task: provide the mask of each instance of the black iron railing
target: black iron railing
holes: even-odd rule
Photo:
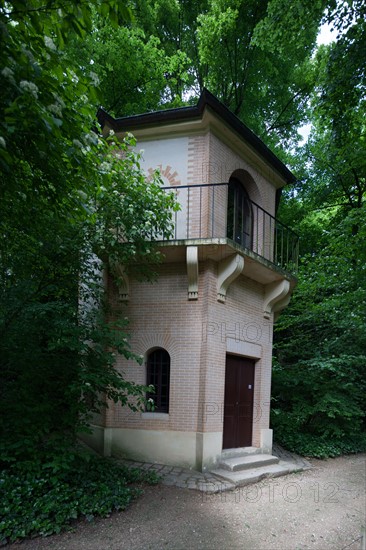
[[[299,238],[297,234],[266,211],[260,206],[246,197],[239,199],[231,193],[231,188],[228,183],[189,185],[167,187],[163,189],[174,193],[181,209],[174,214],[174,235],[170,240],[228,238],[243,248],[251,251],[275,265],[289,272],[297,272],[298,262]]]

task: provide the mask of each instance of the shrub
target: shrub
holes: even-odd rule
[[[349,454],[366,451],[366,433],[360,436],[344,438],[343,440],[327,440],[319,436],[291,431],[287,431],[275,430],[276,441],[287,449],[303,456],[318,458],[322,459],[339,456],[343,454]]]
[[[338,357],[324,358],[317,357],[310,360],[302,360],[283,366],[275,359],[273,369],[273,405],[271,413],[271,423],[277,441],[289,449],[303,455],[321,458],[336,456],[345,453],[359,452],[366,450],[365,415],[364,395],[366,389],[364,375],[365,357],[344,354]]]
[[[131,501],[142,493],[141,482],[157,483],[159,479],[155,472],[148,472],[119,465],[110,460],[93,456],[85,452],[72,451],[66,456],[49,456],[47,461],[38,457],[34,461],[15,463],[0,472],[0,500],[2,504],[0,514],[0,543],[12,542],[18,539],[40,535],[44,536],[59,532],[75,520],[82,517],[90,521],[96,516],[107,517],[112,511],[125,509]]]

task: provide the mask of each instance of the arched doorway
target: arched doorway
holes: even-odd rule
[[[235,178],[230,178],[228,188],[227,230],[227,237],[244,247],[251,249],[252,247],[253,233],[253,217],[252,206],[247,192],[241,182]]]
[[[147,368],[147,385],[152,385],[155,389],[155,393],[147,393],[147,398],[153,399],[155,406],[155,411],[162,413],[169,413],[170,374],[170,355],[165,349],[157,348],[148,354],[146,366]]]

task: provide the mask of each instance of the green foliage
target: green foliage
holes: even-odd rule
[[[126,381],[114,367],[116,353],[130,359],[135,357],[128,348],[125,322],[110,321],[101,307],[102,283],[100,275],[104,263],[93,254],[95,250],[111,270],[120,263],[144,274],[159,260],[159,254],[153,245],[152,239],[162,233],[169,233],[173,198],[160,191],[160,185],[153,182],[148,185],[138,166],[135,154],[130,153],[126,143],[124,159],[117,158],[112,147],[105,149],[95,170],[95,188],[90,198],[83,192],[83,204],[85,215],[69,216],[73,202],[64,200],[62,207],[68,210],[63,212],[59,203],[57,215],[49,208],[42,208],[42,200],[20,200],[15,209],[12,193],[6,196],[13,207],[3,213],[1,228],[4,239],[2,246],[1,313],[0,320],[3,337],[0,344],[2,385],[1,400],[2,415],[0,425],[8,445],[15,440],[32,439],[35,449],[47,435],[57,431],[74,433],[87,424],[90,412],[98,412],[105,403],[105,399],[127,404],[129,395],[134,396],[133,408],[142,406],[146,388]],[[28,210],[32,205],[38,209],[34,231],[31,223],[27,224]],[[79,312],[78,301],[85,305],[83,313]],[[27,232],[26,238],[21,238],[24,228]],[[26,452],[31,452],[29,443]]]
[[[192,95],[192,88],[195,87],[196,65],[195,61],[196,53],[194,29],[196,25],[194,14],[198,13],[199,3],[178,2],[165,0],[159,2],[145,1],[134,1],[133,11],[134,15],[133,24],[116,27],[111,20],[95,10],[93,21],[94,31],[85,37],[82,50],[76,40],[68,42],[67,51],[71,59],[83,67],[85,71],[92,69],[99,81],[100,103],[110,112],[120,116],[152,111],[162,106],[166,108],[181,106],[185,103],[185,94]]]
[[[95,0],[91,2],[72,2],[67,0],[62,2],[51,0],[46,4],[41,0],[29,0],[25,2],[21,0],[9,0],[0,3],[0,18],[7,23],[14,22],[17,29],[22,35],[39,35],[54,36],[61,48],[69,38],[71,33],[84,37],[86,33],[92,29],[92,16],[95,10],[108,19],[116,26],[124,22],[131,20],[132,14],[127,2],[119,0]]]
[[[84,40],[84,47],[80,50],[77,40],[73,47],[68,46],[68,54],[72,59],[76,59],[82,65],[91,69],[98,79],[99,83],[100,101],[109,112],[115,113],[119,116],[151,111],[156,110],[163,104],[167,107],[180,105],[182,101],[178,92],[171,89],[176,86],[178,80],[182,83],[188,79],[187,70],[189,66],[189,60],[186,54],[179,50],[169,55],[162,46],[158,36],[146,36],[142,29],[135,27],[123,27],[113,28],[110,23],[104,19],[96,19],[96,34],[92,33]]]
[[[39,535],[45,536],[55,533],[59,533],[77,519],[84,519],[90,522],[96,516],[107,517],[114,511],[124,510],[132,500],[142,493],[141,483],[157,483],[159,479],[155,473],[125,467],[106,459],[101,459],[74,448],[68,449],[63,447],[57,455],[50,448],[48,459],[46,453],[41,460],[39,455],[35,455],[30,463],[14,463],[12,467],[0,471],[0,498],[2,504],[0,514],[0,543],[12,542],[16,540]]]
[[[341,453],[365,450],[366,410],[364,397],[366,389],[366,328],[365,317],[366,295],[365,272],[366,259],[364,246],[366,221],[365,198],[366,187],[365,108],[365,58],[361,53],[365,48],[365,32],[364,3],[353,1],[330,5],[327,18],[340,33],[336,42],[318,49],[313,59],[314,89],[311,97],[310,114],[313,127],[308,142],[298,152],[296,167],[299,177],[295,192],[285,193],[280,212],[285,222],[296,229],[302,235],[302,256],[299,274],[299,282],[289,306],[280,317],[275,334],[275,350],[276,364],[273,374],[273,388],[274,404],[272,422],[277,438],[287,447],[312,456],[334,456]]]
[[[184,101],[190,101],[198,95],[204,84],[204,78],[208,71],[208,67],[200,60],[198,41],[198,16],[206,12],[210,4],[210,0],[135,0],[135,12],[137,25],[143,29],[146,36],[154,36],[158,38],[159,42],[165,53],[167,59],[173,59],[172,67],[164,75],[166,82],[166,87],[163,94],[164,103],[170,103],[175,106],[179,105]]]
[[[273,377],[273,393],[274,401],[272,413],[272,423],[278,440],[287,445],[291,442],[292,450],[301,451],[295,447],[296,443],[301,444],[302,450],[306,444],[310,450],[311,441],[314,440],[314,451],[318,445],[325,447],[329,444],[341,448],[347,440],[357,442],[362,431],[365,416],[364,397],[366,386],[365,378],[363,374],[366,364],[366,356],[352,356],[344,354],[337,357],[323,359],[319,358],[300,361],[293,365],[284,367],[278,364],[274,366]],[[311,454],[309,449],[306,454]]]
[[[321,16],[315,9],[311,10],[312,23],[304,25],[304,20],[309,14],[303,13],[301,35],[293,34],[293,41],[285,40],[284,36],[289,30],[284,12],[278,17],[273,12],[273,6],[279,4],[274,0],[262,2],[233,0],[229,2],[221,0],[212,0],[208,11],[200,15],[198,29],[200,62],[210,68],[204,80],[207,87],[215,94],[254,131],[273,147],[280,143],[289,144],[292,139],[296,139],[296,129],[307,113],[307,101],[311,88],[311,67],[308,60],[316,38],[316,32]],[[273,40],[273,33],[260,32],[267,20],[274,17],[276,33],[284,37],[280,40]],[[286,9],[286,12],[290,18],[294,11]]]
[[[306,51],[307,54],[311,54],[314,46],[314,38],[317,33],[320,21],[329,2],[326,0],[293,0],[290,5],[286,0],[272,0],[268,5],[266,14],[257,26],[254,33],[254,40],[258,45],[265,44],[273,51],[281,51],[282,53],[289,47],[291,51]],[[306,20],[307,24],[303,25]]]
[[[366,261],[364,245],[365,233],[365,207],[350,210],[346,217],[340,208],[333,210],[332,214],[327,210],[327,220],[320,223],[314,213],[307,216],[309,227],[315,237],[310,240],[308,254],[303,258],[299,274],[299,282],[288,309],[282,314],[277,324],[275,334],[275,352],[276,360],[273,371],[273,396],[274,400],[272,422],[277,439],[290,449],[314,456],[334,456],[346,451],[354,452],[365,449],[366,411],[364,396],[366,391],[366,357],[364,352],[366,344],[365,309],[366,301],[366,290],[364,272]],[[317,224],[316,233],[311,229]],[[305,231],[304,220],[301,224]]]
[[[289,429],[286,420],[280,418],[272,423],[276,430],[276,440],[287,449],[303,456],[322,459],[331,458],[345,454],[352,454],[366,451],[366,438],[365,434],[360,434],[356,436],[343,438],[335,441],[329,440],[310,434],[299,432]]]
[[[207,87],[271,146],[289,145],[298,139],[297,128],[307,117],[309,96],[314,84],[314,69],[310,59],[314,48],[317,31],[326,5],[325,1],[311,2],[300,0],[287,9],[282,1],[204,0],[197,1],[161,0],[138,0],[133,3],[134,24],[114,28],[106,17],[97,12],[94,18],[95,31],[85,38],[83,49],[69,46],[69,55],[87,70],[91,67],[100,80],[102,104],[118,116],[153,110],[160,106],[175,107],[195,100],[203,86]]]
[[[311,95],[311,114],[312,130],[307,145],[300,150],[302,162],[307,168],[301,175],[303,185],[300,191],[301,198],[308,202],[308,207],[317,208],[338,205],[354,208],[362,206],[366,185],[365,142],[365,115],[366,66],[365,58],[362,54],[366,46],[365,6],[355,2],[339,3],[337,9],[328,16],[334,27],[344,30],[336,42],[319,48],[312,62],[314,69],[314,89]]]
[[[136,408],[142,406],[147,388],[129,383],[114,367],[117,354],[140,361],[129,349],[124,321],[115,322],[114,313],[103,305],[103,272],[121,264],[143,276],[152,276],[152,266],[161,258],[153,242],[164,234],[169,236],[172,227],[171,218],[175,207],[172,195],[163,192],[157,175],[148,184],[139,166],[139,155],[134,152],[135,142],[130,136],[120,145],[104,140],[94,131],[96,90],[94,77],[70,60],[62,49],[62,32],[78,35],[91,26],[88,17],[89,4],[80,7],[66,1],[61,11],[35,1],[30,3],[10,2],[0,9],[0,40],[2,55],[2,85],[0,93],[0,235],[0,383],[0,425],[4,456],[22,461],[53,440],[69,442],[80,429],[86,429],[91,413],[100,411],[109,400]],[[79,32],[68,20],[68,14],[78,17]],[[115,10],[117,3],[111,2],[110,9]]]

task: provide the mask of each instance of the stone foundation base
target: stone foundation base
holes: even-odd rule
[[[215,467],[220,459],[222,451],[222,432],[194,432],[150,430],[119,428],[105,428],[94,425],[92,434],[83,434],[79,437],[87,444],[103,456],[118,455],[130,460],[176,466],[193,469],[204,472]],[[261,453],[272,454],[272,429],[261,429]]]

